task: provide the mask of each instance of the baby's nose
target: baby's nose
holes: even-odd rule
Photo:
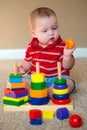
[[[52,35],[53,35],[53,30],[49,30],[49,34]]]

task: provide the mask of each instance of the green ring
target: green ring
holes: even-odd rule
[[[9,78],[22,78],[22,74],[19,74],[19,73],[15,75],[16,74],[11,73],[9,76]]]
[[[62,84],[66,84],[66,79],[63,78],[61,79],[56,78],[54,81],[54,84],[59,84],[57,85]]]
[[[37,83],[31,82],[31,89],[36,90],[42,90],[46,88],[46,83],[45,82]]]

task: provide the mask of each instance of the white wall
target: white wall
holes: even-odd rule
[[[8,49],[4,50],[5,49],[1,50],[0,51],[0,60],[6,60],[9,59],[7,60],[12,59],[23,59],[25,54],[25,49]],[[87,57],[87,48],[77,48],[74,53],[74,56],[77,57],[84,57],[82,58]]]

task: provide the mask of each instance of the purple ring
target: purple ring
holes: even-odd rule
[[[67,84],[63,84],[59,85],[58,84],[54,84],[53,88],[54,87],[56,89],[64,89],[68,87],[68,85]]]

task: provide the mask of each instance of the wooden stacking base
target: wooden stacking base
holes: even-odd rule
[[[56,111],[59,107],[60,108],[66,107],[69,111],[70,109],[70,111],[74,109],[74,104],[72,99],[71,102],[69,104],[63,105],[57,105],[52,103],[52,101],[51,101],[46,105],[41,105],[37,106],[35,105],[31,105],[28,103],[25,104],[20,106],[15,106],[5,105],[4,103],[4,111],[29,111],[30,109],[34,109],[47,110],[52,110]]]

